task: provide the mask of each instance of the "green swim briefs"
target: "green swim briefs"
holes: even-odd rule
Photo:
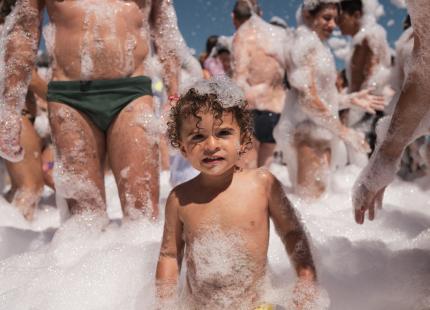
[[[104,132],[108,129],[112,121],[123,108],[127,106],[130,102],[142,96],[148,95],[152,97],[151,79],[146,76],[135,77],[107,80],[73,81],[53,81],[48,84],[48,91],[47,100],[50,102],[59,102],[70,106],[82,112],[89,117],[94,124]]]

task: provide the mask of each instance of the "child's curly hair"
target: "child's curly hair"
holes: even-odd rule
[[[180,132],[183,121],[189,116],[195,117],[198,121],[196,126],[198,127],[201,119],[198,115],[198,113],[203,111],[212,113],[215,119],[222,123],[222,117],[225,112],[231,112],[239,126],[241,137],[241,143],[244,147],[241,152],[243,153],[252,148],[252,141],[253,127],[251,113],[246,108],[247,102],[244,100],[240,103],[230,107],[224,107],[217,95],[212,93],[200,94],[195,88],[191,88],[185,95],[181,96],[176,105],[171,108],[170,113],[170,119],[167,124],[168,127],[167,132],[170,143],[174,148],[179,148],[181,139]]]

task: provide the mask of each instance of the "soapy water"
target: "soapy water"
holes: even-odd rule
[[[43,201],[36,213],[34,223],[27,223],[16,210],[0,197],[0,309],[152,309],[154,302],[154,279],[162,232],[163,216],[155,224],[142,220],[120,222],[121,211],[113,176],[108,174],[106,181],[108,213],[111,220],[89,214],[69,219],[58,229],[60,222],[57,209]],[[351,210],[350,191],[359,171],[358,167],[350,166],[336,172],[333,177],[331,189],[320,202],[307,204],[292,195],[288,195],[299,212],[310,237],[321,288],[321,295],[317,309],[428,309],[430,305],[430,218],[430,178],[422,179],[414,183],[407,183],[397,180],[387,189],[383,207],[375,221],[362,226],[355,225]],[[268,258],[268,276],[264,301],[286,305],[290,299],[295,276],[282,244],[272,225]],[[232,255],[212,255],[200,258],[201,268],[208,262],[215,267],[206,273],[216,272],[222,273],[224,269],[238,261],[243,253],[234,254],[232,249]],[[285,167],[272,164],[272,170],[285,185],[290,186]],[[171,185],[164,178],[161,182],[161,206],[164,202]],[[235,242],[231,238],[227,241],[218,238],[217,248],[226,249]],[[184,274],[186,270],[184,265],[180,282],[181,290],[185,287]]]

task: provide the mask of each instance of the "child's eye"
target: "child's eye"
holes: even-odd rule
[[[205,137],[201,134],[196,134],[192,136],[191,139],[193,141],[200,141]]]
[[[231,131],[229,130],[221,130],[218,132],[218,136],[226,136],[231,135]]]

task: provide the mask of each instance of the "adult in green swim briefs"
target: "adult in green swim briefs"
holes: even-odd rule
[[[26,69],[32,65],[36,53],[43,10],[46,6],[54,30],[55,46],[51,51],[54,61],[52,82],[49,86],[49,115],[56,155],[54,171],[57,192],[66,197],[70,211],[74,213],[90,210],[106,211],[106,203],[104,181],[104,163],[107,154],[116,180],[123,211],[126,216],[145,215],[150,218],[158,216],[159,178],[158,134],[154,130],[159,121],[155,116],[150,88],[150,79],[146,77],[145,59],[149,56],[151,39],[163,65],[168,95],[177,95],[178,57],[175,50],[179,36],[172,2],[168,0],[143,1],[97,0],[88,5],[88,1],[28,0],[17,0],[14,15],[5,44],[5,59],[7,71],[4,82],[4,91],[0,96],[5,104],[0,119],[0,155],[18,161],[23,157],[18,138],[21,125],[16,113],[21,104],[21,90],[27,87],[23,81],[29,80],[30,72]]]

